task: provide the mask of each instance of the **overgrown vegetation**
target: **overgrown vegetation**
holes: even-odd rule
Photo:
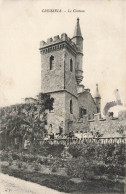
[[[51,174],[47,174],[41,173],[37,171],[31,172],[30,171],[26,173],[22,170],[18,169],[18,170],[11,169],[7,167],[3,167],[2,170],[3,173],[20,178],[24,180],[34,182],[44,186],[46,186],[50,188],[55,189],[62,192],[73,193],[97,193],[124,193],[124,183],[114,182],[106,180],[100,179],[99,181],[95,180],[84,180],[84,181],[77,184],[70,180],[69,177],[62,176]]]
[[[31,104],[30,102],[23,104],[16,105],[8,107],[1,108],[0,111],[0,118],[1,128],[0,135],[1,139],[0,148],[4,149],[8,147],[19,148],[20,150],[24,147],[24,142],[26,139],[32,142],[32,145],[37,144],[37,140],[38,138],[42,138],[46,132],[45,125],[47,124],[47,120],[45,110],[52,110],[53,108],[53,103],[54,99],[49,96],[50,95],[40,93],[37,99],[35,99]]]
[[[49,144],[41,146],[36,154],[21,153],[8,151],[3,151],[1,154],[1,161],[9,161],[10,163],[14,160],[30,163],[37,163],[43,165],[52,165],[56,167],[56,168],[63,167],[65,168],[68,175],[68,176],[73,177],[84,179],[93,179],[97,176],[105,176],[114,180],[119,177],[124,177],[125,175],[125,168],[126,164],[125,155],[125,145],[123,144],[105,144],[91,143],[93,144],[85,143],[87,144],[70,145],[67,150],[68,154],[63,154],[64,150],[64,146],[62,145],[49,145]],[[69,155],[69,154],[74,157],[65,157],[65,155]]]
[[[67,147],[61,144],[57,145],[51,145],[48,143],[41,145],[39,144],[38,139],[42,138],[46,132],[45,126],[47,122],[45,110],[53,110],[53,99],[48,95],[43,94],[39,94],[37,99],[33,103],[29,103],[17,105],[11,107],[1,108],[0,110],[1,136],[0,134],[1,140],[0,149],[2,149],[0,156],[1,169],[3,173],[7,173],[10,175],[34,182],[56,189],[60,191],[69,192],[77,192],[81,191],[97,193],[101,192],[104,188],[104,192],[108,193],[112,192],[123,193],[124,189],[124,181],[126,164],[125,155],[125,144],[122,143],[118,144],[103,144],[99,142],[89,142],[72,144]],[[29,149],[24,149],[24,140],[28,140],[33,143],[27,148]],[[79,178],[84,182],[77,184],[71,181],[71,178]],[[124,133],[124,128],[121,127],[119,130],[120,133]],[[58,175],[59,171],[61,171],[59,177]]]
[[[125,177],[125,168],[126,164],[125,155],[125,144],[108,144],[86,143],[88,144],[78,145],[72,145],[69,147],[69,151],[73,156],[72,160],[70,161],[69,161],[67,169],[70,176],[77,177],[84,179],[86,178],[93,179],[97,176],[105,176],[114,180],[120,176]]]
[[[124,186],[125,170],[126,165],[125,158],[125,144],[111,144],[89,143],[84,143],[86,144],[71,145],[67,148],[62,145],[52,145],[46,144],[41,146],[38,152],[32,154],[28,153],[22,153],[11,151],[2,151],[0,155],[2,164],[1,166],[2,172],[27,180],[35,182],[58,190],[67,192],[78,191],[83,191],[84,187],[82,185],[85,183],[87,186],[85,191],[88,192],[90,191],[93,192],[93,188],[88,188],[94,185],[97,181],[99,183],[95,187],[96,191],[103,191],[98,187],[104,188],[108,192],[114,192],[123,193]],[[44,177],[43,173],[45,173],[44,169],[48,169],[47,174],[49,175],[46,175],[48,184],[44,182],[39,180],[39,176]],[[84,182],[79,184],[81,188],[79,190],[78,184],[71,182],[71,178],[79,178]],[[58,176],[54,176],[54,174],[57,175],[61,169],[64,169],[65,174],[60,173],[60,177]],[[58,180],[63,180],[66,181],[62,184]],[[74,186],[69,189],[70,184]],[[55,177],[55,183],[53,180],[53,176]],[[52,176],[48,174],[49,171]],[[69,157],[69,155],[74,157]]]

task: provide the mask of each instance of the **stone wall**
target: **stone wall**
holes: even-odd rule
[[[68,131],[69,126],[68,125],[69,121],[76,121],[78,117],[78,102],[76,97],[65,91],[63,91],[59,92],[51,93],[51,97],[55,98],[54,99],[54,103],[53,106],[54,110],[50,112],[48,110],[48,116],[47,120],[48,120],[47,130],[50,124],[54,125],[53,126],[53,129],[54,133],[58,133],[59,131],[59,126],[62,120],[63,122],[63,129],[64,133],[67,133]],[[72,100],[73,104],[73,114],[70,113],[70,100]]]
[[[77,84],[75,76],[75,57],[70,51],[66,49],[65,54],[65,89],[71,93],[75,95],[77,95]],[[70,59],[72,59],[73,63],[73,70],[71,73],[70,68]]]
[[[75,76],[75,55],[71,52],[66,47],[60,50],[44,53],[41,54],[41,79],[42,77],[41,84],[42,92],[45,93],[61,90],[65,89],[71,93],[75,95],[77,95],[77,84]],[[54,69],[50,70],[50,57],[53,56],[54,56]],[[71,73],[70,68],[70,59],[72,59],[73,63],[73,70]]]
[[[103,134],[109,133],[110,134],[115,133],[113,132],[118,132],[116,131],[120,129],[118,128],[125,127],[126,127],[126,112],[124,111],[120,112],[119,113],[118,118],[113,118],[106,116],[106,119],[101,119],[99,118],[99,114],[95,115],[95,119],[94,121],[90,121],[90,130],[94,131],[94,130],[98,131]]]
[[[54,133],[58,133],[59,131],[59,126],[62,120],[64,124],[64,132],[67,132],[69,127],[68,124],[69,121],[73,121],[77,119],[79,115],[78,103],[77,98],[77,84],[75,76],[75,64],[76,56],[75,51],[70,48],[70,45],[66,45],[60,40],[59,44],[57,41],[57,47],[56,45],[54,46],[50,44],[50,50],[48,47],[47,52],[42,51],[41,54],[41,59],[42,71],[41,69],[42,84],[41,88],[43,93],[49,93],[54,99],[54,111],[52,112],[48,112],[48,123],[47,130],[50,124],[52,124],[54,129]],[[50,70],[50,57],[54,55],[54,69]],[[72,100],[73,108],[73,114],[70,113],[70,100]],[[70,62],[71,58],[73,62],[73,69],[71,73],[70,69]],[[53,51],[53,47],[55,48]]]
[[[64,50],[58,50],[57,52],[53,51],[49,53],[43,54],[41,56],[41,88],[43,93],[53,92],[54,91],[63,90],[64,88]],[[54,69],[50,70],[50,59],[51,55],[54,56]]]
[[[85,132],[89,131],[98,132],[98,131],[102,134],[113,134],[119,130],[119,129],[124,128],[125,131],[126,129],[126,111],[120,111],[118,115],[118,118],[113,118],[106,116],[106,118],[102,119],[100,118],[100,114],[96,114],[94,115],[94,119],[92,120],[88,120],[88,116],[87,115],[83,117],[80,121],[74,122],[70,125],[70,130],[77,132],[75,131],[81,131]]]
[[[82,107],[87,110],[88,117],[89,115],[91,120],[92,119],[93,119],[95,113],[96,115],[97,111],[96,105],[93,98],[92,97],[89,91],[85,91],[83,92],[78,94],[78,99],[79,107]]]
[[[66,128],[65,132],[67,133],[69,130],[69,123],[71,123],[71,121],[75,122],[75,120],[76,122],[79,115],[78,103],[78,99],[74,96],[67,92],[65,94],[65,112],[66,112],[65,116],[66,124]],[[73,108],[72,106],[73,112],[71,115],[70,111],[70,100],[72,100]]]
[[[69,128],[69,131],[72,131],[77,132],[77,130],[79,134],[81,131],[85,133],[89,131],[90,131],[90,124],[88,120],[88,116],[87,115],[83,117],[83,119],[78,120],[80,121],[74,122],[72,123]]]
[[[48,125],[45,127],[48,129],[50,124],[52,124],[53,132],[55,133],[59,133],[59,126],[62,120],[63,122],[63,128],[65,131],[65,93],[63,90],[62,92],[58,92],[54,93],[51,94],[51,97],[55,99],[54,100],[53,106],[54,110],[50,112],[48,110],[47,114],[48,112],[47,117]]]

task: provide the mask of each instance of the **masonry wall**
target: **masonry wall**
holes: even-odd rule
[[[53,106],[54,110],[50,112],[48,110],[47,115],[48,125],[45,127],[48,129],[50,124],[54,125],[53,126],[53,129],[54,133],[58,133],[59,131],[59,126],[62,120],[63,122],[64,133],[67,133],[69,130],[69,122],[72,121],[76,121],[78,117],[78,103],[77,98],[65,91],[63,91],[61,92],[51,93],[51,97],[55,98],[54,99],[54,103]],[[70,100],[72,100],[73,104],[73,114],[70,113]]]
[[[93,119],[93,115],[97,113],[97,110],[96,105],[91,95],[88,91],[84,91],[84,92],[79,94],[78,97],[79,108],[80,107],[84,107],[82,108],[87,109],[87,114],[90,115],[90,119]]]
[[[119,129],[124,128],[126,131],[126,111],[120,111],[118,117],[119,118],[112,118],[107,116],[105,119],[100,119],[100,114],[95,114],[94,119],[95,120],[88,120],[88,116],[84,116],[80,121],[74,122],[71,124],[70,129],[71,130],[76,132],[77,131],[81,132],[80,131],[86,132],[90,131],[97,132],[99,131],[102,134],[113,134],[119,130]]]
[[[78,101],[78,99],[74,96],[66,92],[65,95],[65,114],[66,112],[65,116],[66,124],[66,128],[65,132],[67,133],[69,130],[69,128],[71,121],[76,122],[79,116]],[[72,100],[73,107],[72,110],[73,108],[73,112],[71,115],[70,110],[70,100]]]
[[[65,51],[65,89],[71,93],[75,95],[77,95],[77,84],[75,76],[75,55],[72,53],[67,49]],[[71,73],[70,68],[70,59],[72,59],[73,63],[73,70]]]
[[[63,90],[64,88],[64,49],[59,50],[55,51],[54,51],[44,54],[42,52],[41,57],[41,88],[43,93],[53,92],[54,91]],[[54,69],[50,70],[50,59],[51,55],[54,56]]]
[[[54,129],[54,133],[58,133],[59,131],[59,126],[62,120],[64,124],[64,132],[67,132],[69,127],[68,124],[69,121],[72,121],[77,119],[79,115],[78,116],[78,111],[77,90],[77,84],[75,76],[75,55],[68,47],[62,48],[64,49],[43,53],[42,54],[41,62],[42,64],[42,73],[41,71],[42,79],[42,92],[45,93],[49,93],[52,95],[50,96],[54,98],[54,111],[50,113],[49,111],[48,116],[48,121],[47,130],[49,126],[49,124],[52,124]],[[54,69],[50,70],[50,56],[54,56]],[[73,114],[70,113],[70,100],[72,100],[73,108]],[[72,59],[73,63],[73,70],[71,73],[70,68],[70,59]]]
[[[84,116],[83,119],[78,120],[80,121],[74,122],[72,123],[69,128],[70,131],[74,131],[76,133],[78,130],[79,134],[81,132],[85,133],[90,131],[90,124],[88,120],[88,116]]]
[[[48,110],[47,114],[48,112],[47,117],[48,125],[46,127],[48,131],[48,129],[50,124],[52,124],[53,132],[55,133],[59,133],[59,126],[62,120],[63,122],[63,127],[65,131],[65,93],[64,91],[62,92],[53,93],[52,92],[51,97],[55,99],[54,100],[53,106],[54,110],[50,112]]]
[[[119,113],[118,118],[114,118],[106,117],[106,119],[104,120],[101,119],[99,120],[97,115],[94,122],[90,122],[90,130],[94,131],[98,131],[103,134],[109,133],[111,134],[117,131],[118,130],[120,129],[118,128],[125,127],[126,127],[126,112],[124,111],[123,111]]]

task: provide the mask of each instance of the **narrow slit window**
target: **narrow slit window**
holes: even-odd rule
[[[73,107],[72,100],[70,100],[70,113],[73,114]]]
[[[50,70],[53,70],[54,68],[54,56],[51,56],[50,59]]]
[[[70,59],[70,71],[73,72],[73,61],[74,60]]]

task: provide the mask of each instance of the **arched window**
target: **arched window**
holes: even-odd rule
[[[70,100],[70,113],[73,114],[73,107],[72,100]]]
[[[73,61],[74,60],[70,59],[70,71],[73,72]]]
[[[50,70],[54,69],[54,56],[51,56],[50,59]]]

